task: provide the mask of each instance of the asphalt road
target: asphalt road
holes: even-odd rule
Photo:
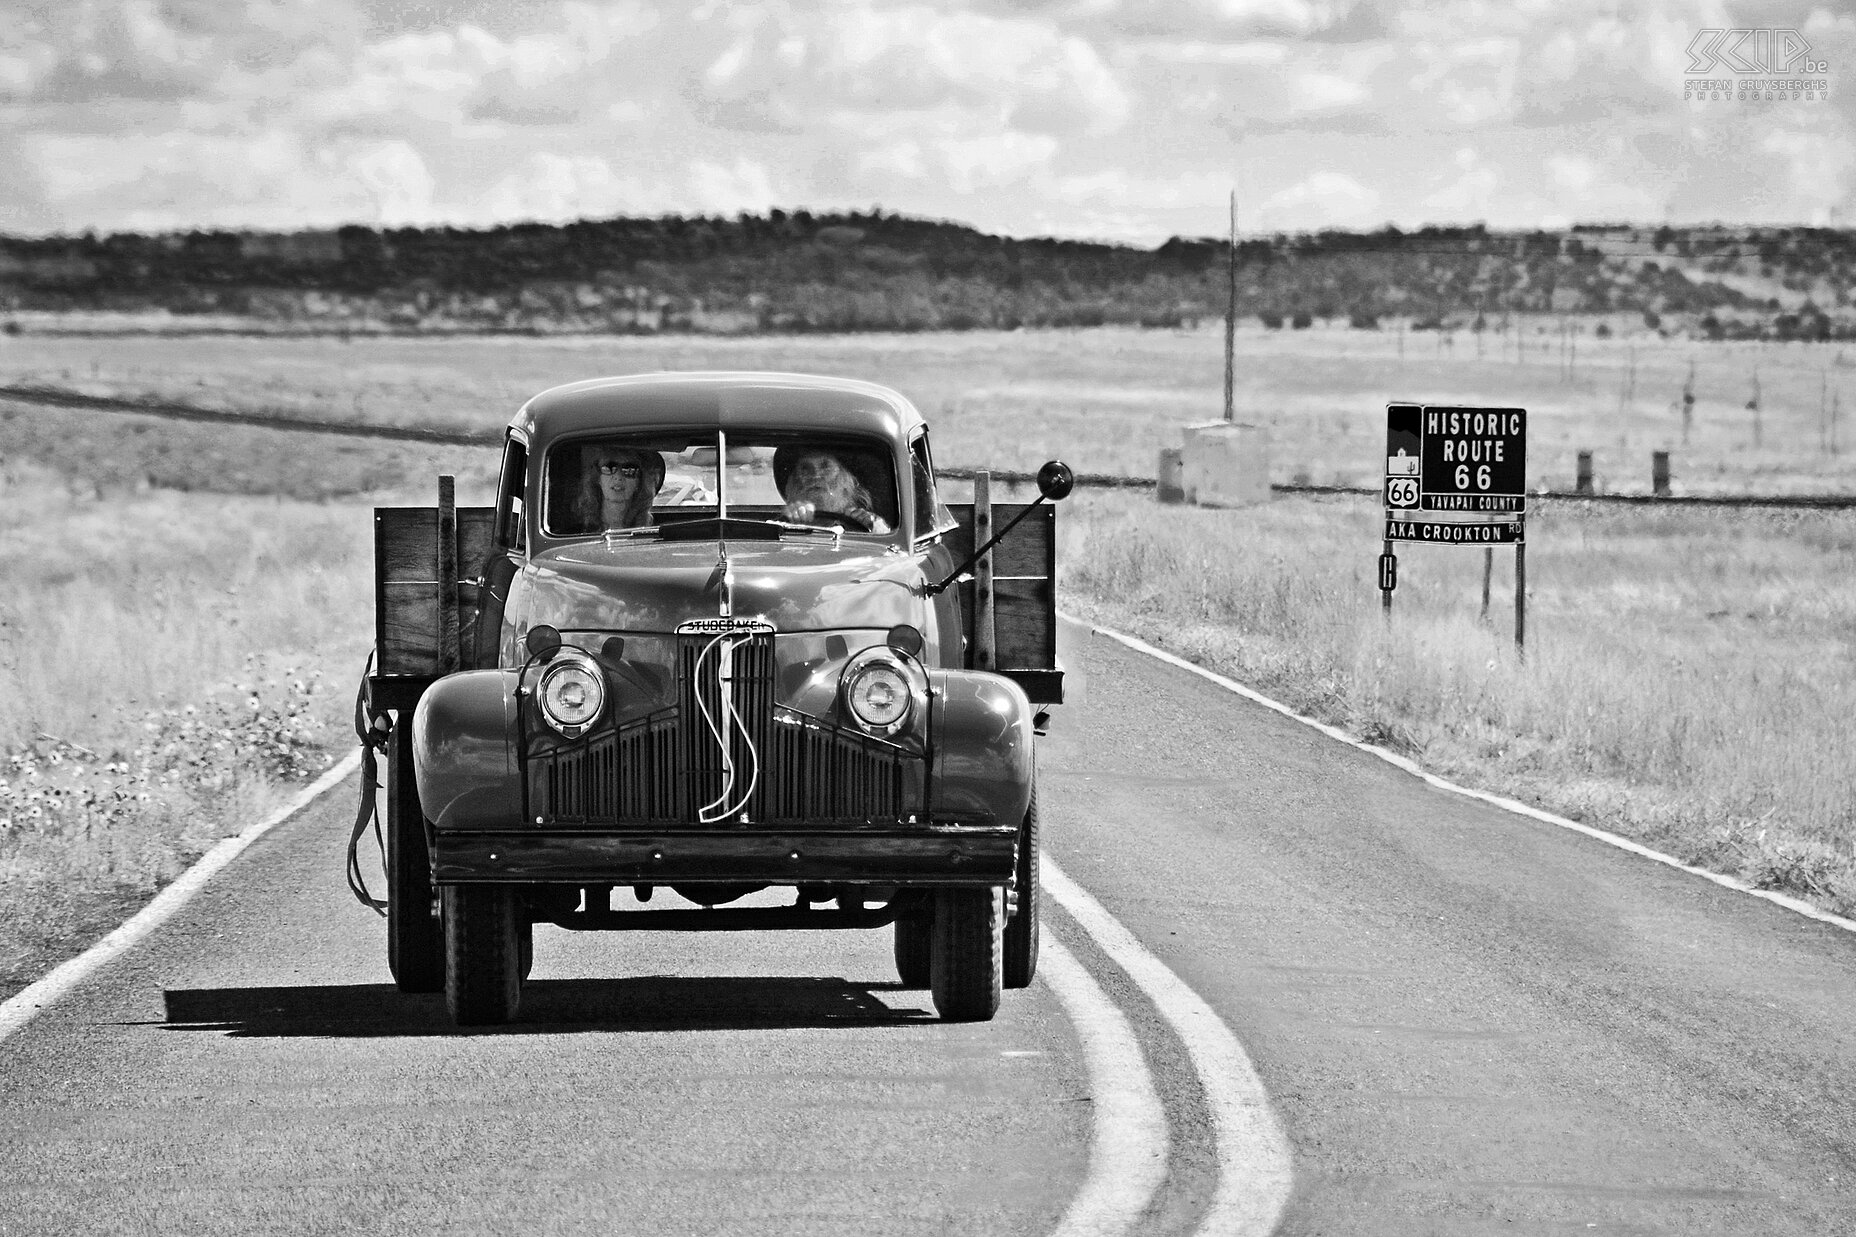
[[[1295,1191],[1278,1231],[1287,1234],[1632,1233],[1823,1234],[1856,1232],[1856,936],[1585,837],[1448,793],[1201,679],[1097,638],[1091,642],[1088,719],[1055,735],[1041,757],[1051,854],[1224,1017],[1243,1042],[1285,1123],[1295,1150]]]
[[[386,980],[381,922],[349,901],[340,874],[352,783],[259,841],[165,927],[0,1045],[0,1232],[1048,1233],[1087,1179],[1094,1089],[1075,1031],[1046,983],[1007,996],[998,1021],[973,1027],[934,1023],[927,994],[894,986],[886,933],[582,935],[538,929],[536,973],[517,1026],[467,1035],[450,1029],[439,997],[400,997]],[[1208,683],[1097,638],[1088,643],[1088,702],[1065,711],[1039,757],[1049,854],[1215,1008],[1242,1040],[1293,1141],[1295,1185],[1278,1231],[1286,1234],[1827,1233],[1856,1231],[1856,1117],[1851,1117],[1856,937],[1568,832],[1451,795]],[[1139,1231],[1193,1233],[1221,1168],[1199,1080],[1164,1016],[1073,921],[1053,906],[1047,923],[1123,1009],[1139,1036],[1172,1133],[1168,1171]]]

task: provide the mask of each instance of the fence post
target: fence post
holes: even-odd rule
[[[1158,460],[1156,498],[1161,504],[1181,504],[1186,501],[1183,486],[1183,451],[1178,448],[1160,448]]]
[[[1525,545],[1524,541],[1515,543],[1515,624],[1514,635],[1517,657],[1525,658],[1525,607],[1526,585],[1525,562]]]
[[[1653,494],[1659,496],[1667,496],[1670,492],[1669,451],[1659,450],[1652,453],[1652,478]]]
[[[1578,451],[1575,492],[1579,494],[1593,494],[1593,454],[1590,450]]]

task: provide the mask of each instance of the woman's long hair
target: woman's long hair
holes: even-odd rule
[[[663,474],[660,456],[657,469],[652,468],[652,461],[646,453],[626,448],[589,447],[581,450],[581,480],[571,505],[574,527],[582,531],[597,532],[609,527],[640,527],[650,523],[650,510]],[[638,483],[618,522],[607,522],[603,515],[604,497],[595,460],[600,455],[632,458],[639,466]]]

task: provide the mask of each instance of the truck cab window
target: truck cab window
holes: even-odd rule
[[[495,514],[495,545],[500,550],[510,550],[522,546],[523,498],[527,467],[525,444],[512,437],[506,442],[497,495]]]
[[[941,508],[936,489],[933,469],[926,434],[915,437],[910,449],[915,515],[913,534],[917,537],[930,537],[952,520],[950,515]]]

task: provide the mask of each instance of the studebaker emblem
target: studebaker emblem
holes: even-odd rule
[[[773,633],[775,629],[771,624],[761,620],[726,617],[687,620],[676,627],[677,634],[712,635],[728,635],[740,633]]]

